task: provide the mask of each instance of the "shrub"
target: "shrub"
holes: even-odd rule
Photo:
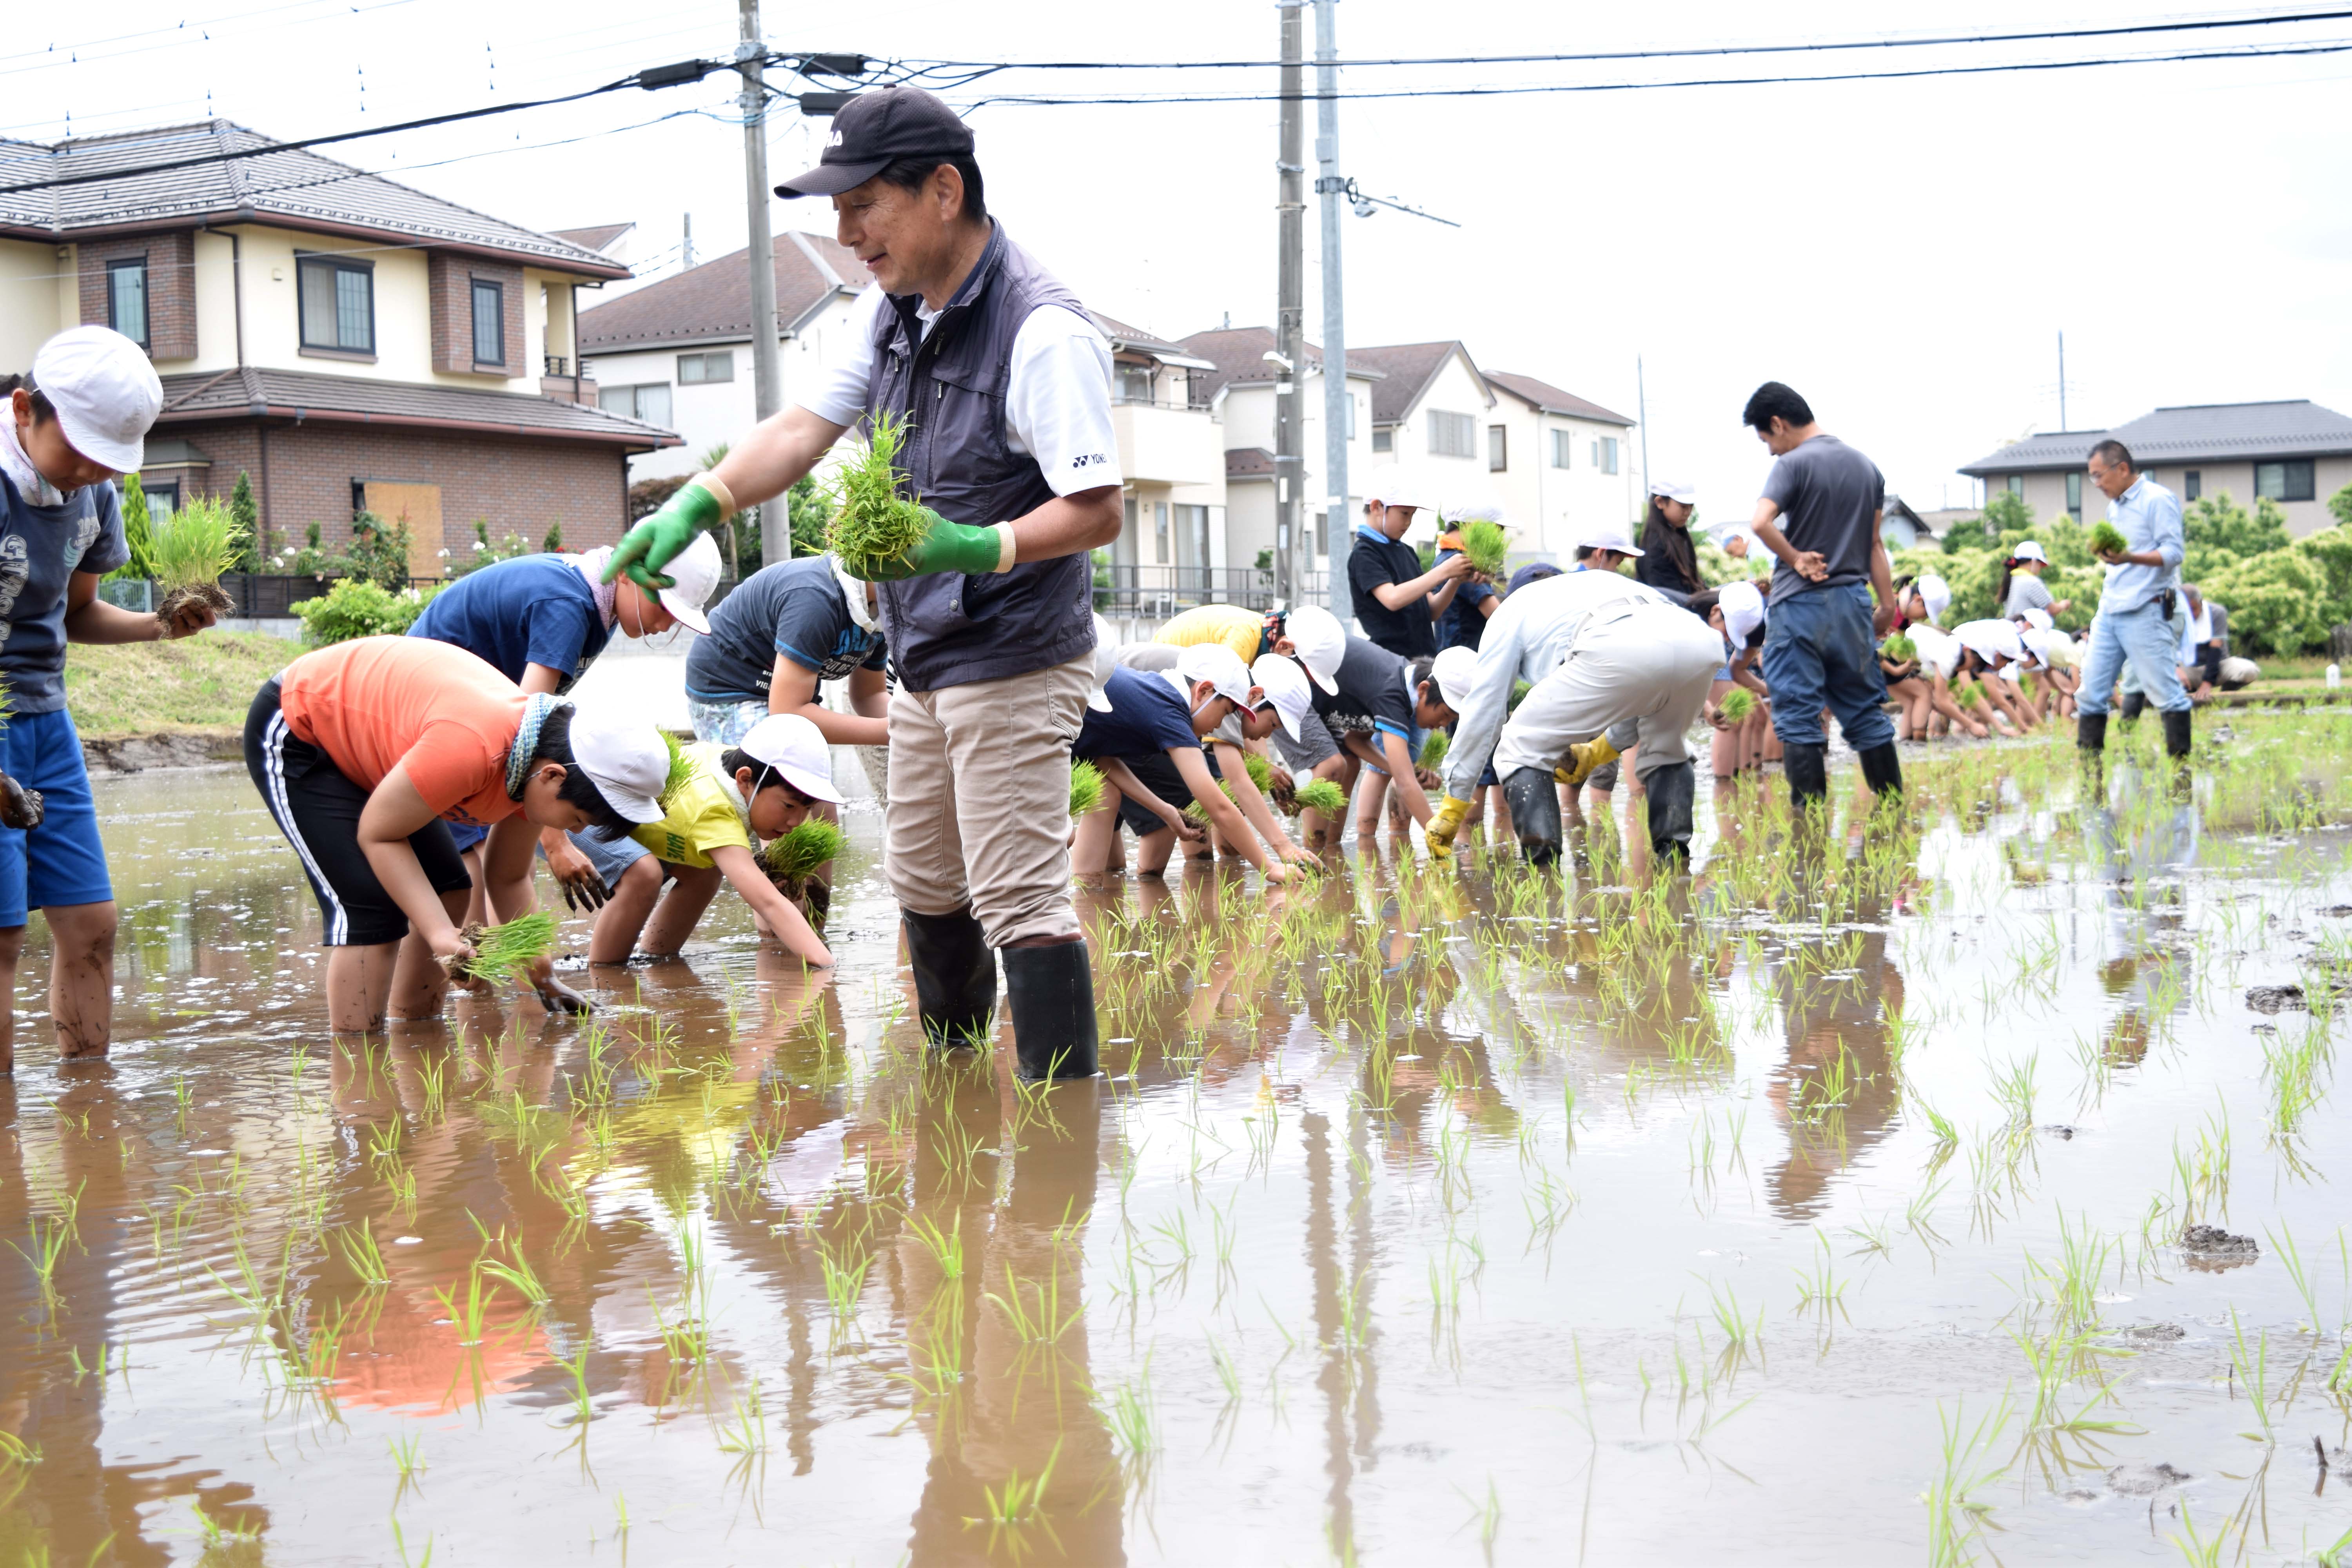
[[[364,637],[405,634],[432,595],[411,587],[394,593],[371,581],[344,577],[334,582],[324,595],[292,606],[304,626],[304,642],[314,648]]]
[[[249,572],[264,571],[268,542],[260,534],[257,506],[248,471],[241,469],[234,486],[227,504],[239,537],[244,542],[244,560],[241,569]]]

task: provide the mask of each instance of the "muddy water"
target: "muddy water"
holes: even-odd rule
[[[1118,886],[1084,905],[1099,964],[1106,1079],[1029,1095],[1008,1079],[1008,1053],[927,1060],[898,971],[873,818],[854,819],[831,978],[760,954],[740,904],[724,897],[685,961],[590,977],[608,1006],[584,1027],[507,999],[455,998],[444,1022],[346,1052],[322,1030],[315,909],[240,773],[153,774],[99,786],[124,914],[114,1060],[60,1072],[37,1019],[45,954],[27,954],[18,1076],[1,1089],[0,1422],[39,1456],[0,1468],[0,1561],[421,1562],[866,1563],[1894,1561],[1997,1550],[2002,1562],[2179,1560],[2178,1540],[2229,1533],[2223,1560],[2303,1561],[2352,1524],[2352,1476],[2325,1476],[2312,1447],[2347,1445],[2343,1163],[2352,1141],[2324,1016],[2248,1007],[2250,986],[2300,984],[2315,998],[2352,940],[2343,725],[2254,721],[2185,794],[2124,755],[2087,788],[2060,752],[2033,746],[1914,765],[1910,831],[1840,826],[1808,847],[1757,789],[1726,792],[1703,824],[1700,876],[1651,892],[1610,823],[1591,826],[1565,879],[1475,857],[1457,873],[1367,859],[1271,902],[1225,869]],[[2176,1246],[2191,1222],[2253,1239],[2252,1260]]]

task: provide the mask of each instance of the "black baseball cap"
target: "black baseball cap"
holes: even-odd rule
[[[834,129],[817,166],[775,187],[776,195],[784,198],[836,195],[866,183],[891,163],[903,159],[971,157],[975,143],[971,131],[941,99],[917,87],[893,86],[855,95],[834,117]]]

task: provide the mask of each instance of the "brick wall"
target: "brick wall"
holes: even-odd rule
[[[273,550],[303,544],[310,522],[319,521],[322,544],[331,549],[349,542],[353,479],[440,485],[445,543],[453,552],[472,547],[475,519],[487,519],[494,541],[514,532],[536,549],[551,523],[561,521],[565,549],[582,550],[616,542],[624,528],[625,459],[614,447],[583,442],[542,441],[503,435],[390,428],[320,421],[271,426],[265,433],[252,421],[163,426],[162,434],[188,440],[212,460],[189,489],[227,497],[241,468],[250,472]]]
[[[144,256],[147,265],[148,348],[151,359],[161,361],[191,359],[198,353],[195,301],[194,230],[182,229],[82,242],[78,247],[78,286],[80,320],[86,323],[110,325],[108,293],[110,263]]]
[[[524,274],[522,268],[437,250],[427,254],[433,367],[439,374],[480,374],[512,377],[525,375],[526,343],[523,313]],[[499,283],[502,288],[505,321],[503,362],[478,362],[473,357],[472,283],[477,279]]]

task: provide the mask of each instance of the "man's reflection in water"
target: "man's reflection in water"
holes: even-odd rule
[[[1767,1101],[1789,1137],[1789,1154],[1765,1174],[1768,1198],[1776,1213],[1791,1221],[1809,1221],[1822,1209],[1830,1179],[1855,1155],[1885,1137],[1901,1104],[1901,1088],[1888,1048],[1888,1026],[1902,1018],[1904,978],[1889,952],[1884,930],[1867,930],[1801,944],[1812,958],[1801,980],[1785,962],[1774,971],[1787,1043],[1787,1058],[1768,1081]],[[1821,973],[1822,958],[1838,956],[1838,943],[1860,937],[1859,952],[1848,967]],[[1877,918],[1868,908],[1856,911],[1859,921]],[[1843,1074],[1843,1092],[1830,1087]]]
[[[2200,816],[2194,800],[2175,798],[2166,787],[2167,774],[2151,775],[2134,763],[2116,764],[2105,794],[2094,795],[2082,811],[2082,828],[2093,874],[2100,885],[2104,915],[2101,974],[2107,992],[2117,999],[2119,1014],[2139,1018],[2139,1054],[2131,1055],[2127,1029],[2122,1048],[2133,1062],[2144,1055],[2153,1014],[2185,1008],[2189,987],[2176,976],[2187,931],[2186,898],[2180,877],[2196,864],[2200,847]],[[2176,973],[2168,985],[2151,987],[2157,973]]]

